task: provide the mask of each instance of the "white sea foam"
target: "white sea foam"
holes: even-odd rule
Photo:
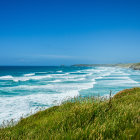
[[[129,77],[114,77],[114,79],[111,78],[113,77],[108,77],[102,81],[100,81],[100,84],[104,85],[117,86],[123,86],[121,87],[132,85],[130,86],[134,85],[132,86],[138,86],[138,83],[140,86],[139,82],[138,82],[134,80]]]
[[[0,104],[2,105],[0,111],[0,124],[4,119],[9,120],[13,118],[14,118],[17,120],[22,116],[23,116],[31,112],[32,109],[32,112],[36,112],[36,105],[45,106],[45,108],[46,108],[53,105],[59,104],[63,101],[69,99],[67,98],[72,98],[77,96],[79,95],[79,91],[82,90],[90,88],[92,88],[95,83],[95,81],[92,81],[88,83],[80,83],[74,84],[76,83],[71,83],[67,84],[67,83],[60,84],[58,80],[55,80],[53,81],[57,83],[52,84],[42,85],[21,85],[13,87],[8,87],[9,89],[14,90],[21,90],[23,89],[28,91],[39,90],[38,94],[35,94],[23,96],[7,97],[0,97]],[[54,91],[54,94],[42,94],[43,89],[47,89],[46,90],[50,89]],[[79,80],[83,80],[85,79],[80,79],[79,77]],[[2,111],[5,110],[4,112]],[[77,80],[76,78],[75,80]],[[35,103],[35,107],[34,105]],[[22,107],[22,111],[21,109]]]
[[[65,78],[67,79],[63,80],[63,82],[66,81],[82,81],[86,79],[87,78],[80,78],[80,77],[76,79],[72,78],[74,77],[68,77],[70,78]]]
[[[24,74],[24,76],[32,76],[36,74],[34,73],[30,73],[28,74]]]
[[[51,78],[51,76],[49,75],[44,75],[42,76],[35,76],[21,77],[15,77],[14,76],[13,81],[18,82],[19,81],[23,81],[34,80],[38,80],[47,78]]]
[[[49,106],[61,104],[61,102],[70,98],[73,98],[79,95],[78,91],[74,90],[70,90],[72,91],[66,91],[62,93],[56,94],[35,94],[25,96],[7,97],[0,98],[0,106],[1,104],[0,111],[0,124],[5,120],[9,120],[13,119],[18,120],[21,116],[25,116],[31,112],[33,113],[37,111],[38,109],[33,105],[37,105],[36,104],[41,106],[42,105],[46,107],[44,108],[48,108]]]
[[[111,80],[106,80],[106,85],[113,85],[111,86],[115,85],[118,86],[122,86],[130,84],[138,84],[138,82],[131,79],[126,79],[128,80],[113,80],[109,81]]]
[[[74,72],[61,73],[53,74],[53,71],[51,74],[47,74],[47,72],[35,72],[34,76],[29,73],[30,74],[25,74],[24,76],[14,77],[10,75],[0,77],[0,80],[5,80],[4,82],[8,82],[6,80],[21,81],[35,80],[34,82],[20,83],[18,85],[10,87],[10,86],[5,87],[1,87],[1,91],[5,92],[16,93],[22,91],[26,92],[26,96],[15,96],[11,97],[1,96],[0,99],[0,124],[4,119],[9,120],[13,118],[18,119],[23,115],[25,115],[31,112],[31,110],[36,113],[36,107],[39,106],[45,106],[45,108],[55,105],[59,104],[64,100],[75,97],[75,96],[79,96],[80,92],[85,92],[81,90],[88,90],[93,88],[95,84],[98,84],[102,86],[106,86],[115,87],[120,86],[124,87],[128,86],[132,87],[133,86],[140,85],[139,81],[136,81],[129,76],[133,72],[129,71],[129,72],[123,69],[119,68],[101,67],[97,67],[99,68],[81,70],[73,71]],[[44,73],[41,75],[35,75],[37,73]],[[134,74],[139,74],[138,72]]]
[[[47,78],[51,78],[51,75],[35,76],[31,76],[31,73],[30,75],[28,74],[27,76],[27,73],[25,77],[25,75],[20,77],[14,77],[9,75],[5,76],[1,76],[0,79],[3,80],[12,80],[16,82],[21,81],[35,80],[38,80]]]
[[[5,76],[0,76],[0,79],[3,80],[9,80],[13,79],[13,76],[9,75]]]
[[[60,73],[64,71],[61,70],[60,71],[56,71]]]
[[[5,87],[0,89],[4,90],[8,90],[6,91],[15,90],[34,90],[39,89],[37,90],[41,89],[39,90],[46,89],[51,89],[59,91],[61,91],[61,92],[66,89],[71,90],[78,90],[78,91],[82,89],[87,89],[93,87],[94,82],[93,81],[85,83],[75,83],[77,84],[73,83],[67,83],[69,84],[65,83],[60,84],[62,83],[57,83],[58,81],[54,84],[49,83],[51,84],[42,85],[22,85],[11,87]]]
[[[53,81],[49,81],[51,82],[55,82],[53,83],[58,82],[62,82],[62,80],[55,80]]]

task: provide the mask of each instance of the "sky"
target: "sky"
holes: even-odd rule
[[[94,64],[117,63],[125,63],[140,62],[140,0],[0,0],[0,65],[59,65],[63,64],[67,65],[78,64]]]

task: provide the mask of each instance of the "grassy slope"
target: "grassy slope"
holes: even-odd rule
[[[91,66],[95,67],[97,66],[108,67],[117,67],[115,66],[125,68],[131,68],[136,70],[140,70],[140,63],[128,63],[124,64],[126,63],[123,63],[119,64],[79,64],[73,65],[71,66],[76,66],[81,67],[79,66],[89,67],[93,67]]]
[[[140,70],[140,63],[136,63],[134,64],[129,68],[131,68],[135,70]]]
[[[140,139],[140,88],[132,88],[134,89],[125,90],[115,95],[111,100],[112,101],[107,100],[103,101],[96,100],[96,102],[94,98],[86,98],[79,100],[81,101],[76,100],[73,102],[66,102],[60,106],[56,106],[48,109],[44,111],[41,111],[25,119],[22,119],[16,126],[0,129],[0,137],[2,140],[9,139],[14,139],[12,140],[21,139],[25,140],[28,139],[57,139],[55,140],[64,139],[121,139]]]

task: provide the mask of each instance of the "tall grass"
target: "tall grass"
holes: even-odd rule
[[[9,126],[5,128],[0,128],[0,139],[5,140],[45,140],[49,139],[60,140],[66,139],[67,140],[80,140],[91,139],[91,140],[95,139],[99,140],[110,139],[129,139],[140,140],[140,88],[134,88],[132,89],[128,89],[120,92],[113,97],[107,100],[97,99],[93,97],[76,99],[71,101],[66,102],[59,106],[55,106],[44,111],[40,111],[32,116],[20,120],[18,124],[14,126]]]

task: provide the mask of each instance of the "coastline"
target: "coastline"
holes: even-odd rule
[[[131,65],[130,69],[131,68],[135,70],[140,70],[140,63],[138,63]]]
[[[76,64],[71,66],[76,67],[117,67],[126,68],[130,68],[134,70],[140,70],[140,63],[125,63],[127,64],[123,63],[125,64],[122,63],[120,64]]]
[[[43,111],[39,111],[39,112],[26,118],[20,120],[17,125],[13,126],[9,126],[0,129],[0,136],[3,140],[8,139],[51,139],[49,138],[56,139],[77,139],[81,138],[86,139],[115,139],[113,138],[120,139],[138,139],[140,136],[139,132],[140,130],[139,113],[140,103],[139,105],[140,97],[140,88],[131,88],[133,89],[128,89],[121,91],[111,98],[102,100],[92,97],[88,98],[76,98],[70,101],[64,103],[59,106],[55,106],[50,108]]]
[[[117,92],[127,88],[138,87],[140,82],[140,77],[139,72],[123,68],[115,67],[88,67],[90,68],[82,67],[61,67],[51,68],[47,67],[47,68],[38,67],[34,68],[28,67],[26,69],[21,67],[16,67],[16,71],[9,67],[4,68],[1,72],[2,76],[0,77],[1,81],[8,85],[1,85],[1,94],[6,93],[5,96],[1,95],[0,102],[1,102],[0,117],[0,123],[1,125],[5,119],[5,122],[14,119],[14,121],[19,120],[21,116],[23,117],[34,112],[38,111],[38,109],[43,107],[44,109],[58,104],[62,101],[68,98],[75,98],[73,97],[81,95],[82,97],[87,96],[99,96],[97,95],[103,96],[103,95],[107,96],[110,90],[112,90],[112,94],[116,94]],[[7,70],[7,73],[4,71]],[[51,95],[50,93],[51,90]]]

